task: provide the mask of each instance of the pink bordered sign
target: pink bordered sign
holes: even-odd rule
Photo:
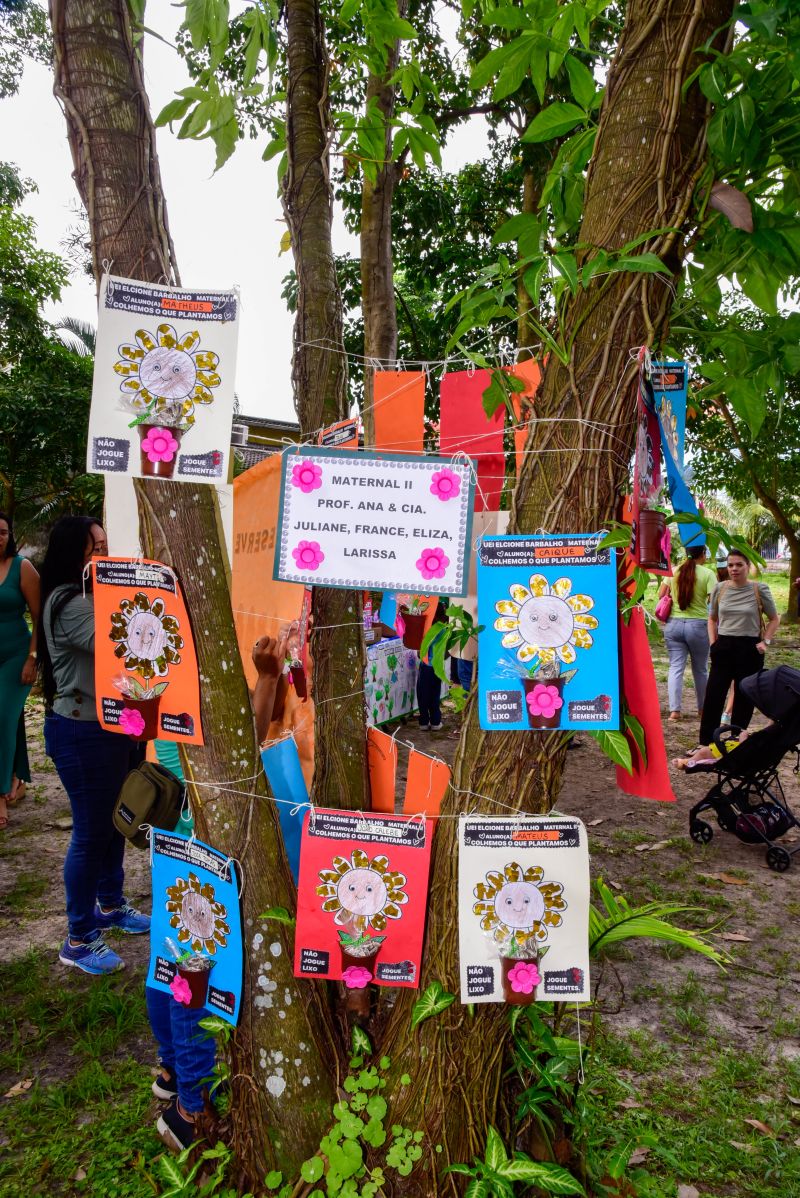
[[[316,586],[451,595],[460,595],[466,592],[473,505],[473,468],[468,460],[304,447],[287,452],[283,457],[280,516],[274,578]]]

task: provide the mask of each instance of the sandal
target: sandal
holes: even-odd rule
[[[15,778],[15,784],[12,788],[11,792],[5,796],[6,800],[7,806],[12,806],[21,800],[25,798],[27,789],[27,783],[19,780]]]
[[[6,795],[0,795],[0,831],[6,828],[8,824],[7,797]]]

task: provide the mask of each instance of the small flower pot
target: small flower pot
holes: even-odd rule
[[[123,707],[132,709],[140,713],[144,721],[144,728],[134,739],[141,741],[157,739],[159,732],[159,712],[161,696],[157,695],[149,699],[140,699],[124,698]]]
[[[563,698],[563,692],[564,682],[562,678],[547,679],[523,678],[522,683],[525,696],[525,708],[528,718],[529,726],[534,729],[552,729],[560,727],[562,713],[564,709]],[[550,716],[545,716],[541,714],[536,715],[532,713],[527,701],[528,695],[532,693],[537,685],[553,686],[557,688],[559,697],[562,697],[562,705]]]
[[[176,466],[178,453],[182,436],[182,430],[170,427],[169,432],[178,443],[178,447],[174,451],[171,460],[151,460],[146,451],[140,449],[140,456],[141,476],[149,477],[172,478]],[[157,424],[139,424],[138,429],[140,442],[145,441],[151,430],[164,427]]]
[[[358,1020],[367,1020],[370,1015],[370,993],[369,989],[370,981],[361,986],[346,987],[345,994],[345,1010],[350,1013]],[[340,946],[342,969],[343,975],[348,968],[358,968],[367,970],[374,978],[374,963],[380,949],[370,949],[368,955],[360,955]]]
[[[508,975],[517,965],[528,965],[537,966],[537,960],[525,961],[519,958],[509,958],[500,956],[503,993],[504,999],[508,1005],[521,1006],[533,1005],[536,1001],[537,987],[534,985],[530,992],[526,993],[521,989],[514,989]]]
[[[666,530],[666,519],[664,513],[645,509],[640,511],[638,516],[637,537],[637,553],[640,566],[646,569],[658,569],[664,566],[664,555],[662,543]]]
[[[419,650],[425,634],[425,613],[411,612],[405,606],[401,606],[400,611],[405,625],[402,638],[403,644],[407,649]]]
[[[306,673],[302,663],[293,663],[290,667],[290,672],[294,688],[299,699],[306,701],[308,694]]]
[[[190,1002],[186,1006],[190,1009],[200,1009],[205,1006],[209,983],[210,973],[215,963],[208,958],[197,954],[176,966],[178,975],[186,981],[190,988],[192,997]]]

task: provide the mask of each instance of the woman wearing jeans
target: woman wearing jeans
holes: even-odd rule
[[[74,828],[63,868],[69,933],[58,956],[61,962],[90,974],[107,974],[123,967],[123,960],[105,944],[102,932],[112,928],[132,934],[148,933],[150,920],[127,903],[123,896],[123,860],[125,840],[112,824],[113,809],[124,778],[141,755],[129,737],[103,729],[96,717],[94,674],[94,614],[92,598],[84,592],[83,571],[93,556],[108,555],[105,532],[98,522],[88,517],[67,516],[58,521],[52,531],[41,573],[42,611],[38,636],[46,710],[44,748],[53,761],[71,805]]]
[[[671,580],[662,584],[658,598],[670,593],[672,600],[672,609],[668,620],[664,627],[664,636],[669,659],[668,694],[671,721],[681,717],[683,680],[687,657],[691,660],[698,712],[702,712],[706,688],[709,646],[708,629],[708,598],[716,582],[714,572],[702,565],[706,552],[704,547],[687,549],[687,556]]]
[[[719,724],[730,685],[734,683],[734,700],[731,723],[742,729],[746,729],[753,714],[754,704],[740,693],[739,684],[742,679],[763,669],[765,653],[780,622],[768,585],[749,580],[749,561],[739,550],[731,550],[728,559],[729,579],[717,584],[712,594],[708,622],[711,664],[701,722],[699,739],[701,745],[709,745]],[[762,635],[762,613],[768,620]]]

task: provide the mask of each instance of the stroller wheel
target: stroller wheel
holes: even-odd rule
[[[735,832],[737,817],[735,813],[731,810],[730,806],[726,805],[717,812],[717,821],[720,828],[727,832],[731,833]]]
[[[713,830],[710,824],[703,820],[696,818],[691,821],[690,826],[690,836],[697,844],[706,844],[711,841],[713,834]]]
[[[787,871],[791,865],[791,858],[789,853],[780,846],[774,845],[768,849],[766,856],[767,863],[770,869],[781,873]]]

